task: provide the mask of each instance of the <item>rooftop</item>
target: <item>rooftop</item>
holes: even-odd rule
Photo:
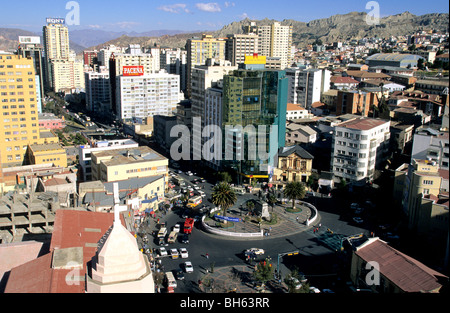
[[[367,118],[357,118],[355,119],[349,120],[341,123],[336,126],[352,129],[361,130],[369,130],[387,123],[389,123],[389,121],[379,119]]]
[[[416,260],[391,247],[387,243],[376,238],[371,238],[365,243],[358,247],[355,254],[367,261],[374,261],[378,263],[380,273],[405,292],[437,292],[443,286],[439,281],[441,278],[448,279],[448,277],[428,267]]]

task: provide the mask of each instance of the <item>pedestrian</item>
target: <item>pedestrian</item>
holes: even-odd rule
[[[205,255],[208,260],[209,258],[209,254],[207,252],[206,255]]]

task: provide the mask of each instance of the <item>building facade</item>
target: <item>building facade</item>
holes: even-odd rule
[[[333,132],[331,166],[333,174],[338,177],[354,183],[363,183],[373,180],[375,171],[382,162],[386,161],[389,152],[390,130],[390,122],[378,119],[366,118],[352,118],[351,119],[336,125]]]
[[[8,165],[22,165],[25,160],[25,156],[28,144],[39,144],[40,142],[38,111],[36,100],[36,77],[34,67],[34,62],[32,58],[8,53],[0,53],[0,97],[1,105],[0,110],[1,114],[0,123],[0,128],[2,133],[0,137],[0,164],[4,167]]]
[[[324,70],[318,69],[309,69],[305,70],[297,68],[286,68],[286,74],[289,79],[289,91],[288,102],[301,105],[310,111],[312,103],[317,102],[321,100],[321,94],[328,91],[330,88],[330,84],[331,72],[325,69]]]
[[[117,119],[124,121],[131,121],[135,118],[145,118],[156,115],[172,115],[176,109],[177,104],[185,97],[180,93],[179,84],[181,78],[177,75],[159,72],[155,74],[145,74],[141,76],[118,76],[116,79],[116,103]]]
[[[258,53],[264,56],[269,57],[279,57],[281,60],[281,69],[286,69],[284,68],[290,67],[293,61],[292,48],[292,26],[283,26],[278,22],[274,22],[273,24],[265,26],[257,26],[258,38]]]

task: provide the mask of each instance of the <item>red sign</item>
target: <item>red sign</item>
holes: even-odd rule
[[[144,67],[142,66],[124,66],[123,69],[123,76],[143,76],[144,74]]]

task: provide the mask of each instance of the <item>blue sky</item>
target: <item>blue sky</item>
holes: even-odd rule
[[[345,14],[353,11],[362,12],[370,12],[370,8],[366,10],[366,4],[370,1],[334,0],[307,1],[299,0],[234,0],[225,1],[203,0],[78,0],[80,16],[80,26],[69,26],[69,29],[98,29],[110,31],[133,31],[140,32],[165,29],[190,31],[197,30],[217,30],[234,21],[239,21],[246,17],[253,19],[262,19],[266,18],[278,20],[289,19],[306,22],[316,19],[328,17],[335,14]],[[71,10],[66,8],[67,0],[21,0],[2,3],[0,14],[0,27],[17,28],[33,31],[40,32],[45,22],[45,17],[65,17]],[[436,0],[402,0],[394,1],[379,0],[379,4],[381,16],[393,15],[408,11],[416,15],[420,15],[428,13],[449,13],[448,1]]]

